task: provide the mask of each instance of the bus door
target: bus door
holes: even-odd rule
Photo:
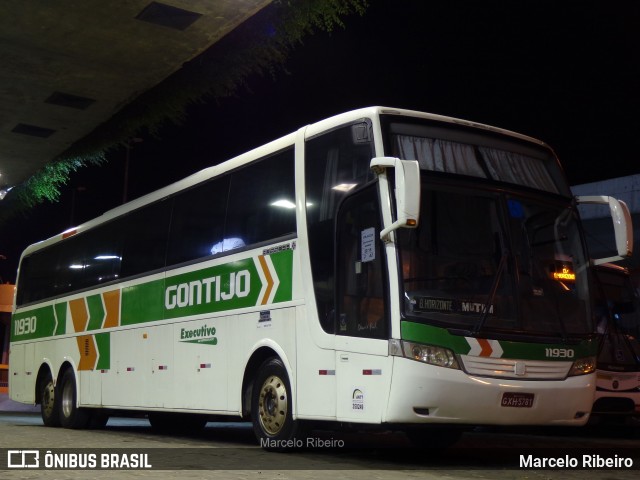
[[[386,291],[388,284],[380,237],[381,222],[377,188],[375,182],[347,198],[342,204],[337,216],[336,269],[337,275],[336,298],[336,357],[337,395],[337,419],[341,421],[379,423],[388,398],[391,376],[391,360],[388,354],[388,340],[390,332],[390,317]]]

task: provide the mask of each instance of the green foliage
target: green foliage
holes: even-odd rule
[[[154,88],[143,94],[86,137],[79,141],[21,185],[13,189],[12,195],[17,201],[11,202],[19,208],[31,208],[44,201],[54,202],[59,199],[62,187],[67,183],[74,172],[85,166],[103,163],[109,151],[125,144],[144,129],[155,134],[160,127],[169,122],[178,123],[184,120],[186,108],[191,104],[206,99],[227,97],[236,93],[252,74],[273,74],[283,66],[289,52],[308,35],[321,31],[331,32],[337,27],[344,28],[343,18],[353,14],[363,15],[368,5],[366,0],[276,0],[238,27],[201,55],[184,65],[182,69]]]
[[[52,162],[44,166],[38,173],[27,180],[23,185],[19,186],[16,193],[20,198],[23,204],[28,207],[32,207],[44,201],[57,201],[60,195],[60,187],[68,182],[72,173],[89,164],[96,165],[103,163],[105,159],[103,152],[98,152],[95,157],[78,157],[68,158]]]

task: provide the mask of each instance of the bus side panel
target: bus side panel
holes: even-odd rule
[[[180,377],[174,355],[174,348],[175,330],[174,325],[167,325],[163,324],[144,329],[142,346],[145,350],[144,368],[147,373],[148,382],[144,402],[147,407],[166,407],[175,401],[176,389],[175,380]]]
[[[102,386],[101,371],[79,371],[77,380],[79,392],[78,391],[79,399],[79,404],[83,406],[99,407],[102,403]]]
[[[10,351],[9,364],[10,368],[9,373],[9,395],[12,400],[24,403],[35,403],[35,383],[37,375],[37,367],[34,374],[34,346],[32,342],[26,344],[12,345]]]
[[[310,322],[318,322],[314,311],[312,316],[309,308],[302,306],[297,309],[298,318],[297,329],[297,374],[296,378],[297,392],[296,401],[298,416],[302,418],[315,419],[336,420],[336,363],[335,350],[320,348],[315,342],[310,329]]]
[[[338,420],[350,422],[379,424],[384,418],[384,414],[389,396],[393,367],[393,358],[387,354],[388,346],[387,341],[340,336],[337,339],[336,363],[337,381],[337,412]]]
[[[173,408],[216,411],[227,411],[227,385],[229,344],[228,325],[236,322],[238,317],[234,315],[215,318],[206,317],[174,324],[171,339],[166,347],[174,350],[173,363],[169,368],[174,369],[172,385],[168,384],[158,390],[159,395],[174,392],[169,406]],[[169,372],[157,371],[153,377]]]
[[[144,406],[145,391],[147,387],[147,375],[144,368],[145,349],[143,336],[146,329],[134,328],[111,332],[111,368],[102,375],[102,395],[103,405],[111,407],[140,407]]]
[[[246,366],[254,352],[263,347],[272,350],[274,354],[280,357],[286,368],[290,369],[289,378],[292,389],[292,396],[296,399],[296,390],[294,381],[296,373],[295,355],[296,349],[295,337],[296,333],[296,307],[275,308],[271,305],[265,305],[263,309],[240,315],[230,324],[228,340],[234,357],[244,359],[229,365],[228,375],[229,411],[241,413],[242,407],[242,383]],[[248,373],[255,374],[256,370]]]
[[[10,361],[9,394],[11,399],[28,404],[34,404],[38,401],[36,387],[39,370],[43,365],[47,365],[54,380],[57,381],[62,365],[66,362],[74,368],[78,363],[80,356],[78,348],[78,343],[75,337],[56,339],[18,344],[13,344],[11,348]],[[63,352],[69,353],[65,356]]]

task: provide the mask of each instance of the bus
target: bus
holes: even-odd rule
[[[591,303],[591,270],[576,204],[555,154],[544,142],[498,128],[443,116],[393,108],[369,107],[327,118],[107,212],[97,218],[25,249],[19,265],[11,333],[10,398],[19,402],[40,405],[44,425],[80,428],[103,425],[107,416],[125,411],[146,414],[154,427],[203,426],[210,417],[249,420],[261,445],[269,449],[299,441],[310,429],[343,426],[403,430],[414,443],[444,445],[462,425],[583,425],[588,420],[594,396],[597,343]],[[615,198],[586,196],[585,202],[609,205],[621,257],[631,254],[629,214]],[[566,267],[575,273],[575,289],[567,290],[555,278]]]
[[[601,317],[596,329],[603,336],[598,357],[595,403],[592,410],[593,420],[597,421],[605,419],[621,421],[637,425],[640,418],[640,299],[637,291],[632,283],[628,269],[614,264],[602,264],[595,269],[599,290],[595,293],[597,314]]]

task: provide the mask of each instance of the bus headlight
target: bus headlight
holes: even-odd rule
[[[456,369],[460,369],[454,353],[450,350],[446,348],[436,346],[420,344],[406,341],[402,341],[402,346],[404,357],[432,365]]]
[[[573,364],[569,372],[568,376],[574,376],[588,374],[594,372],[596,369],[596,356],[591,356],[576,360]]]

